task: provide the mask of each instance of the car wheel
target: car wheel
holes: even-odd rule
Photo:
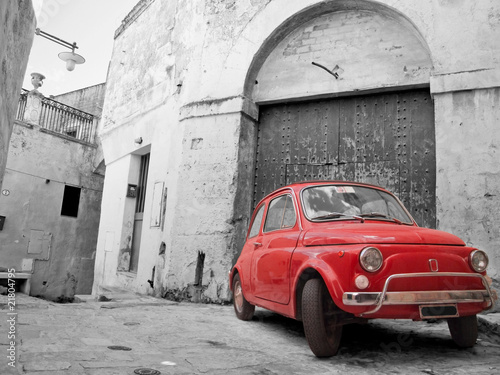
[[[471,347],[475,345],[478,335],[478,326],[476,314],[471,316],[469,316],[454,318],[448,318],[447,321],[451,336],[454,342],[459,346],[465,348]]]
[[[324,283],[321,279],[312,279],[307,281],[304,287],[302,297],[302,318],[307,341],[313,353],[318,357],[329,357],[336,354],[340,344],[342,332],[342,325],[339,325],[338,313],[339,309],[334,303]]]
[[[236,274],[233,279],[233,304],[236,315],[239,319],[244,320],[248,320],[252,319],[255,310],[255,306],[249,303],[245,298],[243,294],[242,287],[240,279],[239,274]]]

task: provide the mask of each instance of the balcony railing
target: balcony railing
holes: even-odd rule
[[[41,105],[38,110],[38,119],[31,119],[31,122],[34,122],[41,127],[53,132],[65,135],[76,139],[82,141],[90,143],[94,142],[96,126],[95,116],[89,113],[77,109],[46,97],[39,98]],[[28,91],[24,90],[20,96],[16,119],[20,121],[25,121],[26,117],[26,109],[29,108]]]
[[[28,91],[24,89],[23,89],[21,94],[20,97],[17,111],[16,118],[18,120],[22,121],[23,119],[26,108],[27,100],[27,95]]]

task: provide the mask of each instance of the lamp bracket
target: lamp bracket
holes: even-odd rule
[[[70,43],[50,34],[43,31],[38,28],[35,29],[35,34],[43,37],[54,42],[70,49],[71,49],[73,53],[75,49],[78,49],[76,42]]]

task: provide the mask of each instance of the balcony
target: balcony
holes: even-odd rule
[[[97,118],[92,114],[85,112],[43,96],[39,94],[33,94],[23,89],[20,97],[16,116],[16,120],[33,125],[37,125],[41,128],[53,133],[62,135],[71,139],[87,143],[94,144],[97,124]]]

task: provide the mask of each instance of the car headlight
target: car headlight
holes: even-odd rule
[[[479,250],[475,250],[470,253],[470,264],[473,270],[480,273],[485,271],[487,267],[489,262],[488,257],[484,251]]]
[[[383,261],[383,257],[381,253],[377,248],[373,247],[367,247],[362,250],[359,257],[359,261],[363,269],[369,272],[375,272],[381,268]]]

